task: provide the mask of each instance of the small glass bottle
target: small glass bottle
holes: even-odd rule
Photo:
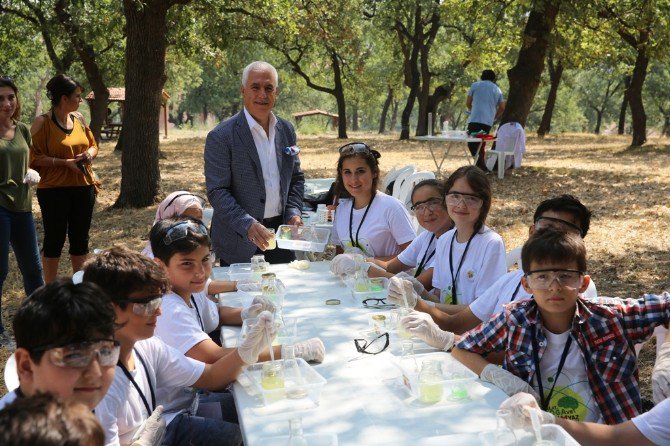
[[[308,444],[305,438],[303,431],[301,419],[297,418],[298,419],[289,419],[289,437],[288,446],[307,446]]]
[[[412,382],[416,380],[419,370],[414,351],[414,346],[412,340],[401,340],[401,347],[402,351],[400,361],[402,372],[402,377],[403,383],[411,392],[412,388]]]
[[[421,370],[419,373],[419,399],[424,403],[430,404],[439,402],[442,398],[443,394],[443,377],[440,360],[427,359],[422,362]]]
[[[410,314],[410,309],[402,307],[394,310],[397,310],[397,332],[399,337],[403,339],[409,339],[413,336],[410,332],[405,329],[402,323],[402,319],[406,316]]]
[[[276,273],[262,273],[261,288],[262,295],[266,297],[275,296],[278,292],[278,286],[276,277]]]
[[[518,443],[515,434],[508,426],[507,421],[512,415],[509,410],[498,410],[496,413],[496,429],[493,434],[493,444],[497,446],[514,446]]]
[[[367,292],[369,289],[369,285],[367,275],[367,273],[361,269],[359,269],[355,272],[354,279],[354,290],[357,292]]]
[[[251,271],[257,273],[259,273],[263,271],[265,262],[265,258],[264,255],[255,255],[251,257]]]
[[[265,390],[280,389],[285,388],[285,380],[283,363],[280,361],[271,361],[263,364],[261,375],[261,385]]]

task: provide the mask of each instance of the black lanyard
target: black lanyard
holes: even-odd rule
[[[450,272],[452,279],[452,286],[451,290],[452,296],[452,304],[457,304],[456,295],[456,290],[457,288],[456,283],[462,266],[470,245],[473,239],[477,233],[476,231],[471,235],[467,243],[461,258],[455,275],[453,271],[453,265],[452,254],[454,241],[457,237],[457,230],[456,230],[450,242],[449,256],[449,260]]]
[[[352,247],[357,247],[363,250],[359,243],[358,238],[360,230],[367,215],[373,201],[375,197],[376,193],[372,195],[372,196],[370,201],[366,207],[366,209],[356,231],[356,237],[354,240],[352,229],[353,221],[353,215],[355,200],[356,199],[352,198],[352,203],[350,213],[349,229],[351,244],[352,242]]]
[[[533,349],[533,358],[535,365],[536,376],[541,403],[541,409],[547,411],[557,382],[569,352],[572,341],[572,337],[570,333],[564,347],[555,376],[554,377],[553,384],[547,397],[545,399],[540,369],[539,350],[536,334],[535,325],[531,325],[531,330]]]
[[[128,379],[133,385],[139,394],[147,411],[150,416],[156,406],[155,395],[152,383],[148,372],[148,368],[145,361],[136,349],[133,349],[136,355],[139,359],[144,369],[145,374],[150,391],[152,403],[152,405],[150,406],[144,394],[135,380],[131,374],[125,366],[121,362],[117,362],[117,366],[121,368],[123,372]]]
[[[202,331],[205,332],[205,330],[202,318],[200,314],[199,309],[193,296],[192,294],[191,297],[191,301],[196,311],[197,316],[201,327]]]
[[[510,302],[513,302],[516,298],[521,286],[521,283],[520,280],[516,287],[514,291],[511,299]]]
[[[419,276],[422,272],[426,264],[434,255],[436,250],[434,249],[429,255],[428,252],[435,237],[436,237],[434,233],[433,233],[430,239],[425,252],[423,256],[416,269],[414,276],[415,278]]]

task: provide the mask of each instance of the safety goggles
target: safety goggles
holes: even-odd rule
[[[97,340],[79,343],[75,343],[58,346],[53,344],[32,349],[33,352],[44,351],[51,363],[59,367],[66,367],[83,368],[88,367],[92,360],[97,356],[100,366],[105,367],[115,366],[117,364],[120,352],[120,342],[110,339]]]
[[[537,230],[549,228],[564,230],[578,234],[583,237],[582,228],[575,224],[562,219],[551,217],[545,216],[541,216],[536,218],[534,222],[535,228]]]
[[[121,303],[125,303],[132,304],[132,310],[134,314],[141,316],[150,316],[154,314],[160,307],[162,302],[162,295],[156,295],[141,299],[132,299],[118,300],[115,302]]]
[[[389,346],[389,334],[390,333],[386,332],[370,340],[362,339],[354,339],[354,343],[357,351],[360,353],[374,355],[378,354],[386,350]]]
[[[478,209],[482,207],[483,203],[483,199],[477,195],[471,194],[462,193],[454,192],[450,192],[446,194],[446,203],[451,206],[458,206],[461,202],[467,207],[473,209]]]
[[[543,269],[539,270],[529,271],[525,273],[529,287],[533,289],[542,290],[548,290],[555,279],[560,286],[572,289],[577,289],[581,287],[585,273],[583,271],[568,269]]]
[[[344,145],[339,148],[339,154],[360,153],[371,153],[371,149],[367,144],[358,142],[348,144]]]
[[[193,221],[181,221],[169,228],[163,240],[165,245],[169,245],[175,242],[188,236],[189,229],[193,233],[204,235],[209,235],[206,227],[201,223],[197,223]]]
[[[414,204],[410,209],[412,211],[416,214],[423,214],[427,212],[433,212],[440,208],[444,206],[443,203],[443,199],[435,197],[425,201]]]

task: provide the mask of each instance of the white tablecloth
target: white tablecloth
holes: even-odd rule
[[[326,360],[314,368],[327,380],[317,408],[301,413],[305,434],[337,434],[339,445],[395,445],[450,444],[452,438],[458,444],[479,444],[477,432],[495,429],[495,411],[506,397],[502,391],[488,384],[474,383],[478,399],[465,403],[453,403],[444,401],[430,407],[416,402],[399,382],[400,373],[389,361],[392,354],[397,352],[397,347],[392,344],[391,348],[379,355],[363,357],[356,351],[353,340],[362,331],[369,330],[368,315],[375,310],[364,309],[352,296],[341,280],[330,273],[327,262],[316,262],[306,271],[293,270],[284,265],[272,265],[271,269],[287,286],[283,315],[298,318],[298,339],[320,336],[326,347]],[[288,419],[297,417],[288,413],[269,414],[260,399],[249,395],[238,382],[234,386],[234,395],[246,446],[263,445],[262,437],[288,436]],[[224,327],[221,332],[226,346],[236,345],[239,328]],[[222,302],[231,304],[240,303],[245,299],[238,293],[224,295]],[[325,306],[325,300],[340,299],[341,305]],[[215,273],[219,278],[223,269],[215,268]],[[429,347],[424,344],[423,350],[428,351]]]

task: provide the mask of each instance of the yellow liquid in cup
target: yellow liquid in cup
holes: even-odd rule
[[[277,245],[276,238],[273,233],[273,235],[271,239],[270,239],[268,243],[268,248],[267,246],[266,250],[272,250],[277,248]]]
[[[267,376],[263,376],[261,382],[262,387],[267,390],[276,389],[280,389],[285,387],[285,382],[283,377],[275,375],[269,375]]]
[[[412,338],[412,334],[406,330],[404,328],[399,318],[397,326],[397,332],[399,337],[403,339],[410,339]]]
[[[442,400],[443,392],[443,388],[442,383],[420,383],[419,390],[419,398],[421,402],[428,403],[436,403]]]

